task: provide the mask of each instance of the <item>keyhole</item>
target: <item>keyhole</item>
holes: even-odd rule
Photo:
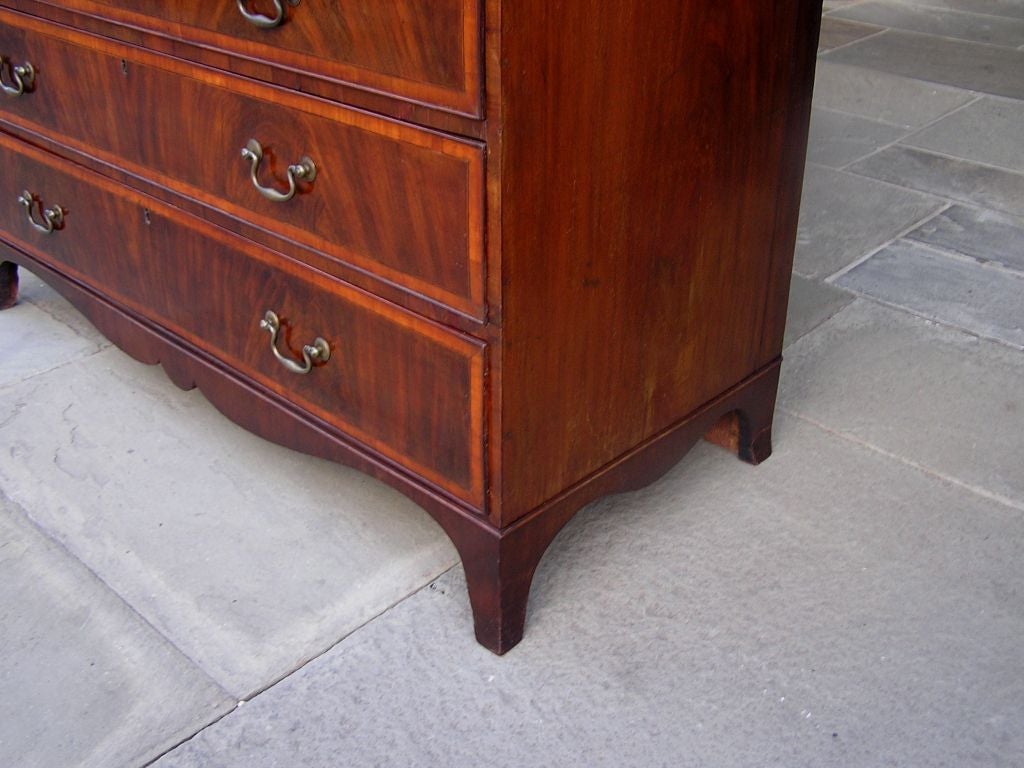
[[[128,64],[127,60],[123,59],[121,61],[121,66],[122,74],[127,77],[128,75]]]
[[[144,221],[146,225],[151,225],[151,214],[149,209],[144,209]]]

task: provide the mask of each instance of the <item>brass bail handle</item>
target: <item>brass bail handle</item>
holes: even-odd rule
[[[7,95],[11,97],[17,97],[25,94],[27,89],[31,88],[35,77],[35,70],[32,64],[27,61],[20,65],[15,65],[4,58],[0,58],[0,88]],[[13,85],[4,82],[2,76],[2,70],[4,66],[9,67]]]
[[[301,158],[300,162],[289,166],[287,172],[289,187],[288,192],[281,192],[270,187],[265,187],[260,184],[258,177],[259,170],[263,157],[263,147],[257,139],[250,139],[241,151],[241,156],[251,163],[250,176],[253,185],[263,197],[274,202],[286,202],[292,199],[297,193],[297,181],[311,182],[316,178],[317,170],[313,161],[307,157]]]
[[[246,0],[237,0],[237,7],[242,16],[249,22],[255,26],[265,29],[275,28],[283,23],[285,14],[284,4],[279,0],[273,0],[273,4],[275,13],[273,17],[249,11],[246,6]],[[287,0],[288,4],[294,7],[298,5],[301,0]]]
[[[260,328],[267,331],[270,335],[272,352],[277,360],[290,372],[301,375],[306,375],[310,373],[315,363],[323,363],[330,359],[330,347],[327,341],[320,337],[316,338],[312,345],[305,345],[302,350],[303,358],[303,364],[285,356],[278,350],[277,343],[281,325],[278,317],[275,312],[268,310],[260,322]]]
[[[63,225],[64,211],[60,206],[56,205],[42,209],[43,223],[38,222],[35,217],[34,211],[36,207],[36,195],[26,190],[17,198],[17,202],[25,208],[27,219],[34,229],[44,234],[52,234]],[[38,207],[42,208],[41,202]]]

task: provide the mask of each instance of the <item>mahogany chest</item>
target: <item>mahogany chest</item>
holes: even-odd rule
[[[661,475],[704,435],[755,463],[768,455],[801,187],[821,0],[222,0],[0,0],[0,305],[14,304],[19,263],[56,287],[117,345],[142,362],[160,363],[179,387],[198,387],[226,416],[272,441],[360,468],[409,495],[439,521],[462,555],[479,642],[501,654],[522,638],[530,580],[547,545],[577,509],[600,495],[638,487]]]

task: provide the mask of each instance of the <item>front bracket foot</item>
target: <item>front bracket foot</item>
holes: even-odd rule
[[[6,261],[0,261],[0,310],[8,309],[12,307],[16,304],[18,296],[19,279],[18,274],[18,265],[12,262]]]

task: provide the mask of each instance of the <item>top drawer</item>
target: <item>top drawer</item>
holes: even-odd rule
[[[59,3],[45,0],[48,4],[85,13],[206,46],[218,48],[243,57],[268,62],[474,116],[479,115],[482,69],[480,0],[248,0],[101,0],[63,0]],[[278,21],[274,26],[258,26]]]

